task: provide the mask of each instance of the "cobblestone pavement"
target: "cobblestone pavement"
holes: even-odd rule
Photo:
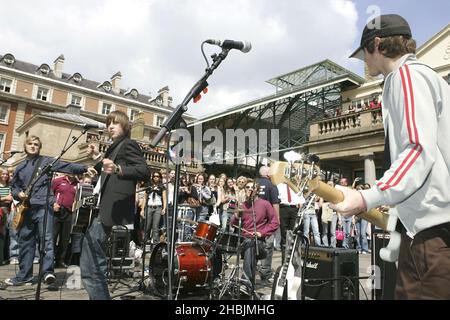
[[[42,283],[40,294],[40,299],[45,300],[88,300],[87,293],[82,287],[79,275],[79,268],[76,266],[70,266],[66,269],[55,269],[56,282],[49,286]],[[142,267],[136,266],[133,272],[127,272],[127,274],[119,279],[111,279],[109,286],[113,299],[159,300],[164,299],[163,297],[148,290],[142,290],[150,287],[147,280],[140,286],[142,271]],[[2,286],[0,292],[0,299],[17,300],[34,300],[36,296],[37,283],[16,287],[6,287]],[[257,276],[256,288],[256,292],[259,299],[265,300],[270,299],[272,287],[270,284],[262,285]],[[359,255],[359,277],[368,276],[368,271],[371,259],[369,255]],[[0,279],[2,282],[7,278],[13,277],[18,270],[18,265],[8,265],[0,266]],[[209,299],[209,291],[202,292],[197,290],[191,295],[181,295],[177,297],[179,300],[190,299]],[[371,299],[371,293],[367,286],[367,281],[361,278],[359,287],[360,293],[360,300]],[[281,251],[275,251],[273,257],[273,262],[272,266],[275,271],[281,264]],[[232,297],[224,290],[225,294],[221,295],[221,299],[236,299],[237,290]],[[240,299],[248,299],[244,291],[240,291]],[[39,264],[34,264],[34,274],[37,275]],[[225,274],[229,277],[229,272],[233,266],[230,262],[229,269]],[[220,295],[218,290],[216,290],[216,298]],[[175,298],[176,292],[174,292],[173,300]],[[228,288],[232,288],[231,284]]]

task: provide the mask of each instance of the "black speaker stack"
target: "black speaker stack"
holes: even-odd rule
[[[306,260],[306,268],[304,282],[303,293],[304,299],[323,300],[359,300],[359,268],[358,251],[353,249],[334,248],[322,247],[310,247],[308,256]],[[302,264],[305,260],[305,247],[302,250]]]

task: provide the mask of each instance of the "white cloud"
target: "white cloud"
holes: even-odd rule
[[[80,72],[84,77],[101,82],[108,79],[119,70],[123,73],[122,87],[136,88],[142,93],[155,95],[159,88],[169,85],[175,104],[180,102],[194,83],[203,75],[205,64],[200,51],[200,43],[208,38],[219,39],[249,40],[254,48],[246,54],[233,50],[209,79],[209,91],[198,105],[189,104],[189,113],[200,116],[273,93],[275,89],[264,81],[276,76],[328,58],[346,66],[352,66],[347,58],[358,35],[356,27],[357,14],[355,6],[350,0],[299,0],[283,1],[261,0],[233,0],[221,1],[199,0],[156,0],[152,1],[138,0],[83,0],[72,2],[53,0],[40,1],[16,1],[8,3],[8,9],[0,12],[0,32],[1,54],[12,52],[17,59],[39,64],[52,62],[62,52],[66,58],[64,69],[67,73]],[[207,44],[206,49],[208,57],[221,49]]]

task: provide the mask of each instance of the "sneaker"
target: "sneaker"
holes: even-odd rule
[[[48,275],[45,275],[44,279],[44,283],[48,285],[49,285],[55,282],[56,278],[54,274],[50,273],[46,274]]]
[[[12,259],[11,257],[9,264],[11,265],[15,265],[19,264],[19,262],[18,258],[14,257]]]
[[[31,284],[32,282],[32,280],[24,281],[20,281],[16,279],[18,278],[6,278],[3,283],[8,286],[22,286],[27,284]]]

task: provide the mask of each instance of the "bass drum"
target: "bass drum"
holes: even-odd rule
[[[174,276],[172,282],[173,290],[176,292],[179,288],[181,292],[186,293],[198,291],[207,287],[211,276],[211,262],[204,249],[200,246],[194,243],[177,243],[175,247],[174,270]],[[153,277],[155,287],[158,292],[165,295],[168,284],[168,249],[166,243],[160,243],[153,249],[150,260],[150,271]]]

